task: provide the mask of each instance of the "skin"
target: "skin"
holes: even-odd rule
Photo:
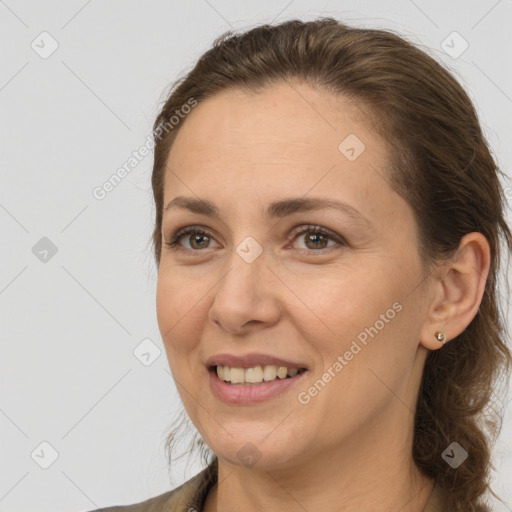
[[[208,512],[276,510],[346,512],[366,510],[420,512],[428,500],[435,482],[420,472],[412,460],[413,413],[427,352],[443,348],[433,333],[440,329],[450,341],[468,326],[480,304],[489,266],[489,245],[480,233],[465,235],[455,256],[428,273],[419,255],[417,227],[410,205],[389,187],[384,170],[389,157],[385,141],[379,138],[355,103],[301,83],[280,84],[252,94],[241,90],[224,91],[198,104],[183,123],[168,157],[164,193],[164,206],[177,195],[212,200],[222,212],[220,220],[178,208],[165,211],[162,228],[164,242],[181,227],[198,225],[209,233],[204,240],[188,233],[180,239],[181,253],[163,244],[157,287],[157,317],[168,360],[186,411],[206,443],[219,457],[219,482],[209,493],[204,508]],[[259,404],[240,406],[221,403],[211,391],[205,361],[220,352],[236,353],[263,352],[306,364],[309,370],[300,386]],[[397,302],[403,307],[307,405],[297,401],[298,392],[308,390],[366,328],[372,326]],[[287,198],[312,196],[342,200],[358,210],[373,226],[333,208],[297,214],[279,219],[268,219],[261,211],[268,203]],[[253,263],[247,263],[235,250],[248,235],[254,238],[264,251]],[[367,148],[352,162],[337,147],[350,134],[355,134]],[[347,240],[339,246],[334,238],[314,238],[312,233],[293,234],[294,228],[311,224],[324,227]],[[260,458],[254,467],[245,466],[236,453],[250,441],[257,447]]]

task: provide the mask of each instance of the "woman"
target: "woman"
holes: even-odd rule
[[[157,212],[153,240],[158,271],[157,316],[170,367],[185,408],[210,456],[207,468],[177,489],[119,511],[390,511],[487,511],[482,496],[489,487],[490,446],[500,427],[496,412],[482,416],[494,404],[492,390],[501,374],[508,376],[511,355],[504,342],[497,289],[501,239],[510,251],[512,236],[504,218],[504,197],[498,173],[470,100],[456,80],[434,60],[403,39],[387,31],[351,28],[328,17],[311,22],[289,21],[276,26],[261,26],[239,35],[225,34],[201,57],[194,68],[174,86],[154,124],[156,146],[152,183]]]

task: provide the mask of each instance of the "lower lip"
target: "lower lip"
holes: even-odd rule
[[[231,384],[222,380],[217,376],[216,369],[209,371],[210,375],[210,387],[218,399],[226,403],[243,405],[244,404],[250,404],[262,402],[282,393],[294,386],[307,372],[307,370],[297,374],[293,377],[282,379],[278,378],[272,381],[266,382],[265,381],[260,384]]]

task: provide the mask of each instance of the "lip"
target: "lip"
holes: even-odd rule
[[[294,387],[308,372],[307,370],[297,374],[295,376],[282,379],[278,378],[272,381],[266,382],[265,381],[260,384],[232,384],[225,382],[218,377],[215,368],[209,369],[210,387],[214,395],[221,401],[228,404],[247,405],[256,404],[277,396]]]
[[[251,353],[243,355],[235,355],[224,353],[211,357],[207,360],[206,365],[209,370],[213,367],[218,365],[242,368],[246,369],[260,365],[262,366],[267,365],[283,366],[289,369],[294,368],[298,370],[303,369],[308,369],[306,364],[289,361],[272,355],[257,353]]]

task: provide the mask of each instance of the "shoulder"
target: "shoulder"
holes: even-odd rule
[[[163,511],[166,504],[176,495],[180,488],[169,491],[160,495],[138,503],[127,505],[111,506],[94,510],[88,512],[150,512]]]
[[[440,484],[436,482],[433,489],[429,499],[425,507],[421,512],[449,512],[450,508],[448,504],[448,491],[442,488]],[[490,509],[483,505],[476,505],[475,508],[470,508],[476,512],[490,512]]]
[[[210,465],[180,486],[157,496],[138,503],[126,505],[114,506],[92,510],[88,512],[201,512],[205,500],[209,490],[217,480],[216,466]]]
[[[434,486],[428,501],[425,506],[422,512],[444,512],[444,505],[443,507],[445,501],[444,492],[437,482],[434,485]]]

